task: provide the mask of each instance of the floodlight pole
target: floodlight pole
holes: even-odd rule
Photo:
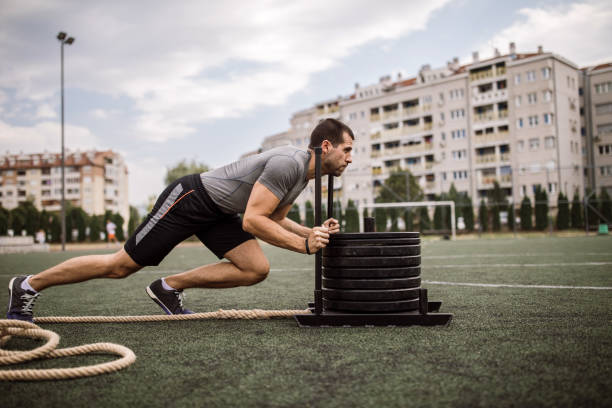
[[[57,38],[60,42],[61,78],[61,233],[62,251],[65,251],[66,235],[66,225],[65,202],[65,154],[64,131],[64,44],[71,45],[74,41],[74,37],[67,37],[67,33],[61,32],[57,35]]]

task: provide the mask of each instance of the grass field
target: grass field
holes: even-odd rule
[[[133,349],[137,356],[136,364],[116,373],[78,380],[29,383],[0,383],[0,407],[79,406],[112,407],[131,406],[297,406],[302,407],[511,406],[612,406],[612,277],[612,237],[594,237],[510,239],[450,241],[427,240],[423,244],[423,287],[429,288],[429,299],[442,301],[442,311],[454,313],[453,321],[447,327],[363,328],[299,328],[291,318],[262,321],[209,321],[115,324],[49,324],[44,326],[62,335],[61,347],[97,342],[115,342]],[[158,277],[215,260],[205,248],[179,247],[158,268],[148,268],[127,279],[118,281],[99,280],[73,286],[55,287],[44,292],[35,308],[36,315],[115,315],[160,313],[158,308],[146,295],[143,288]],[[253,287],[224,290],[190,290],[186,292],[186,305],[194,311],[209,311],[223,308],[302,309],[313,298],[313,258],[265,246],[273,268],[267,280]],[[0,256],[0,283],[5,289],[12,275],[32,273],[84,252]],[[110,356],[95,355],[28,363],[13,368],[57,367],[76,366],[111,360]],[[11,348],[31,348],[36,342],[16,339],[7,344]],[[452,283],[505,284],[509,286],[456,285]],[[607,287],[607,290],[569,287],[575,287]],[[0,299],[6,305],[6,289]]]

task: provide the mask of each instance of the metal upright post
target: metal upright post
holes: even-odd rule
[[[332,218],[334,214],[333,211],[333,191],[334,177],[331,173],[328,176],[328,194],[327,215],[327,219]]]
[[[61,233],[62,251],[65,251],[66,235],[66,226],[65,203],[65,154],[64,131],[64,43],[62,40],[60,50],[61,48]]]
[[[315,219],[314,226],[320,226],[322,221],[321,220],[321,155],[322,151],[321,147],[314,147],[315,155]],[[315,255],[315,289],[314,293],[315,313],[316,315],[320,315],[323,309],[322,300],[322,250],[318,250]]]

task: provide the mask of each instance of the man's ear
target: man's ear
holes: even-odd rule
[[[322,153],[325,154],[329,153],[329,152],[333,147],[332,143],[329,140],[325,139],[322,143],[321,145],[322,149]]]

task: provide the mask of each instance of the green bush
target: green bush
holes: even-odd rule
[[[532,221],[532,208],[531,201],[526,195],[521,202],[520,213],[520,220],[521,230],[525,231],[529,231],[533,228]]]
[[[569,204],[567,197],[561,191],[558,196],[557,205],[558,210],[557,214],[556,225],[557,230],[565,230],[569,228],[570,221]]]
[[[606,219],[602,222],[605,222],[609,224],[612,223],[612,203],[609,195],[606,189],[602,188],[600,196],[600,206],[599,210],[602,215]]]
[[[483,198],[481,201],[479,205],[478,214],[478,218],[481,231],[484,232],[488,231],[488,225],[489,227],[488,218],[488,214],[487,207]]]
[[[286,217],[294,221],[299,224],[301,224],[301,219],[299,210],[299,206],[297,204],[293,204]]]
[[[314,227],[314,209],[312,203],[308,199],[305,204],[305,210],[306,226],[310,228]]]
[[[535,228],[540,231],[545,230],[548,226],[548,197],[546,191],[539,186],[535,190]]]
[[[353,200],[349,199],[347,205],[345,213],[345,223],[344,232],[359,232],[359,217],[358,210]]]
[[[580,229],[584,226],[583,221],[583,217],[582,204],[578,192],[576,190],[572,200],[571,207],[571,212],[570,221],[571,228],[576,229]]]

